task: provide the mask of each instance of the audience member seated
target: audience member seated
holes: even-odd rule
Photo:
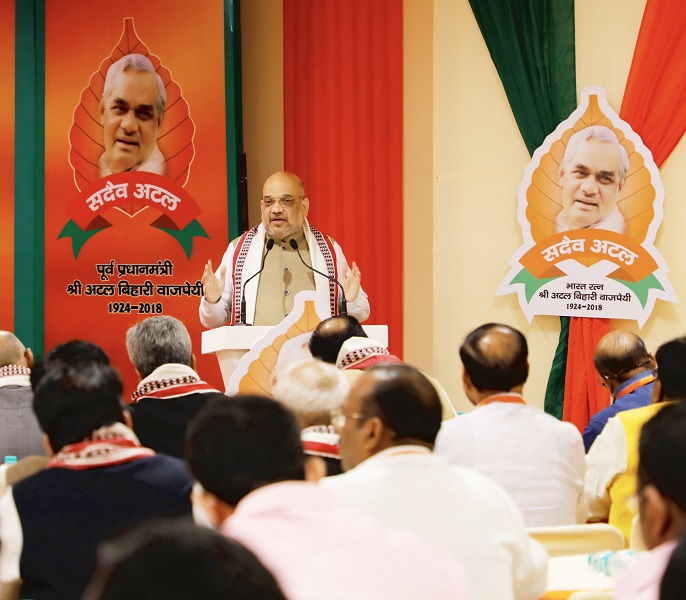
[[[366,333],[359,322],[355,317],[348,315],[343,315],[328,318],[320,322],[314,330],[310,339],[309,346],[310,351],[313,357],[328,363],[336,365],[338,355],[343,342],[352,337],[367,337]]]
[[[404,364],[397,356],[391,354],[379,341],[366,337],[353,337],[344,341],[339,352],[336,362],[337,367],[343,371],[351,384],[355,382],[364,370],[380,364]],[[434,387],[441,400],[443,420],[454,418],[456,412],[443,386],[434,378],[426,373],[422,373]]]
[[[274,578],[252,553],[239,543],[206,528],[197,527],[190,521],[179,520],[175,521],[154,521],[135,528],[100,546],[96,571],[82,600],[188,600],[194,598],[205,600],[286,600]]]
[[[656,352],[657,376],[653,386],[651,405],[621,412],[609,419],[603,431],[592,445],[587,457],[588,469],[585,484],[585,493],[589,508],[589,521],[607,521],[621,530],[629,546],[632,520],[637,513],[637,508],[632,500],[636,491],[636,477],[638,462],[638,449],[639,437],[642,426],[662,408],[665,402],[686,400],[686,336],[664,343]]]
[[[133,429],[143,445],[162,453],[177,457],[182,457],[184,435],[187,424],[210,397],[215,397],[220,392],[207,383],[202,381],[195,370],[195,357],[192,352],[190,335],[183,323],[171,316],[158,316],[148,318],[127,330],[126,343],[129,357],[141,381],[133,394],[128,408],[133,418]]]
[[[82,340],[74,340],[57,345],[48,352],[42,360],[37,361],[31,371],[30,379],[34,394],[40,382],[47,371],[54,369],[62,369],[71,366],[77,366],[88,363],[96,363],[104,365],[110,365],[110,360],[104,351],[94,343]]]
[[[607,334],[599,341],[594,353],[594,363],[599,376],[599,381],[608,391],[612,399],[611,405],[593,415],[583,433],[584,445],[587,452],[610,418],[622,411],[650,405],[654,378],[653,370],[655,366],[654,357],[648,352],[642,339],[629,331],[616,330]]]
[[[522,393],[529,371],[527,342],[524,336],[514,328],[500,324],[486,324],[471,332],[460,347],[460,355],[463,365],[463,382],[466,395],[477,409],[444,423],[436,439],[436,453],[446,457],[451,463],[473,469],[493,479],[507,491],[523,514],[527,527],[567,525],[584,522],[587,513],[583,493],[585,458],[582,437],[571,423],[564,423],[525,402]]]
[[[0,331],[0,464],[6,456],[15,456],[20,459],[30,455],[45,455],[42,433],[32,409],[33,395],[29,378],[33,364],[33,356],[31,350],[26,348],[15,335],[7,331]]]
[[[330,412],[341,407],[350,387],[344,375],[334,366],[318,360],[312,360],[291,365],[280,376],[273,390],[273,397],[294,413],[301,431],[301,437],[305,453],[310,456],[321,457],[326,464],[327,474],[331,475],[341,473],[340,459],[338,445],[338,434],[330,424]]]
[[[51,460],[48,468],[12,486],[0,499],[0,578],[4,591],[21,586],[21,597],[37,600],[80,598],[94,566],[96,547],[100,542],[123,528],[153,517],[191,515],[190,495],[191,485],[185,466],[179,459],[155,454],[153,450],[141,446],[132,431],[126,425],[121,399],[122,383],[112,367],[95,363],[85,363],[76,367],[54,368],[45,373],[35,392],[34,411],[50,445]]]
[[[465,567],[469,585],[469,597],[473,600],[540,598],[546,590],[547,555],[543,547],[529,538],[521,515],[511,499],[499,486],[479,473],[447,464],[447,460],[432,453],[436,435],[441,425],[441,406],[435,388],[417,369],[403,365],[381,365],[367,370],[353,386],[340,411],[334,413],[333,420],[341,433],[340,445],[345,474],[323,479],[319,482],[346,504],[373,514],[387,525],[405,529],[442,546],[459,559]]]
[[[30,385],[32,389],[30,411],[35,423],[40,442],[40,453],[20,458],[16,464],[5,466],[0,466],[0,494],[6,490],[7,486],[15,485],[20,481],[46,468],[49,462],[47,457],[43,434],[35,417],[32,404],[35,391],[46,370],[56,368],[62,368],[92,362],[109,365],[109,359],[101,348],[90,342],[79,340],[75,340],[58,345],[50,350],[43,359],[36,362],[30,370]]]
[[[366,337],[353,337],[346,340],[342,345],[336,360],[336,365],[339,369],[346,370],[364,370],[379,364],[400,364],[403,362],[396,356],[391,354],[381,343],[373,339]]]
[[[375,600],[382,598],[406,599],[429,598],[433,600],[466,598],[466,582],[460,563],[440,549],[400,531],[388,530],[371,517],[339,505],[331,494],[309,479],[316,477],[314,469],[319,463],[303,455],[299,426],[293,415],[279,403],[271,399],[250,396],[233,398],[230,402],[209,404],[192,421],[187,431],[186,457],[196,482],[193,493],[194,510],[201,521],[209,522],[251,549],[273,574],[290,600],[342,599]]]
[[[615,600],[657,600],[659,595],[659,584],[668,561],[680,535],[684,529],[686,504],[686,410],[686,404],[679,403],[666,406],[646,423],[640,432],[637,490],[641,532],[650,554],[626,572],[617,577],[615,587]]]

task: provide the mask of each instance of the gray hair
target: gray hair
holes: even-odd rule
[[[130,328],[126,335],[126,344],[129,357],[132,363],[143,379],[151,374],[155,369],[164,364],[174,363],[192,366],[192,352],[190,335],[182,322],[172,316],[155,316],[146,319]]]
[[[585,141],[596,140],[605,143],[611,143],[615,144],[619,147],[620,155],[619,173],[618,174],[620,185],[624,182],[627,173],[629,169],[629,158],[626,150],[621,144],[616,134],[610,128],[603,126],[597,125],[588,127],[577,132],[572,135],[569,140],[566,149],[560,168],[564,169],[569,156],[571,156],[580,142]]]
[[[344,374],[333,365],[317,360],[309,360],[289,366],[280,376],[272,391],[274,398],[285,406],[295,414],[301,428],[316,425],[328,425],[330,421],[330,411],[341,406],[350,389],[350,385]]]
[[[147,57],[140,54],[129,54],[114,62],[109,68],[105,80],[102,100],[103,104],[112,91],[115,77],[119,74],[131,69],[141,72],[155,74],[158,89],[157,102],[158,121],[162,118],[167,98],[166,90],[163,82],[161,78],[157,73],[152,63]]]

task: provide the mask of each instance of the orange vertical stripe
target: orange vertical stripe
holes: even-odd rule
[[[0,87],[3,91],[3,109],[0,113],[0,170],[0,222],[2,234],[0,236],[0,315],[0,329],[14,331],[14,173],[15,115],[15,2],[1,2],[0,7],[0,54],[3,58],[3,67],[0,71]]]
[[[600,339],[610,331],[610,319],[572,317],[570,321],[563,415],[563,420],[572,422],[582,433],[588,423],[591,416],[609,405],[611,399],[606,389],[597,383],[598,376],[593,361],[594,349]]]
[[[652,152],[656,165],[660,167],[686,132],[686,58],[686,4],[681,0],[647,0],[621,108],[620,115],[641,137],[644,143]]]

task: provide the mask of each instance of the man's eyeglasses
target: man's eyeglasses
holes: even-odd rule
[[[341,409],[337,409],[330,412],[331,421],[331,425],[336,429],[342,429],[345,425],[347,419],[366,420],[372,418],[371,415],[366,415],[361,413],[357,413],[345,414]]]
[[[280,198],[276,198],[268,196],[262,199],[262,205],[268,208],[271,207],[278,201],[282,207],[287,208],[294,206],[296,200],[291,196],[285,196]]]
[[[610,376],[602,374],[599,374],[600,376],[597,383],[602,386],[608,381],[615,380],[624,375],[634,370],[652,363],[652,359],[647,359],[647,360],[639,364],[626,369],[622,370],[615,374]]]

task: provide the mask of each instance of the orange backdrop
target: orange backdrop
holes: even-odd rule
[[[202,11],[183,1],[155,0],[134,4],[104,4],[81,0],[46,0],[45,200],[45,350],[72,338],[90,339],[103,347],[125,379],[126,396],[132,392],[137,382],[125,351],[125,332],[129,326],[148,315],[108,313],[108,304],[112,301],[162,303],[164,313],[180,318],[189,327],[201,377],[221,389],[221,377],[214,356],[200,357],[200,326],[197,313],[198,296],[129,298],[125,297],[69,296],[67,288],[75,279],[85,284],[129,282],[137,285],[149,279],[156,284],[195,284],[200,278],[205,260],[222,256],[228,241],[225,126],[223,1],[217,0],[203,2]],[[190,259],[176,240],[161,230],[150,225],[162,215],[151,206],[133,216],[113,208],[103,214],[111,225],[89,239],[75,258],[70,238],[57,239],[69,219],[67,208],[79,193],[70,161],[70,131],[84,88],[123,37],[125,18],[133,18],[136,35],[178,85],[194,128],[192,163],[184,188],[201,208],[197,220],[209,237],[195,237]],[[174,264],[173,276],[110,277],[108,282],[101,281],[95,265],[114,261],[118,264],[156,263],[168,259]]]

